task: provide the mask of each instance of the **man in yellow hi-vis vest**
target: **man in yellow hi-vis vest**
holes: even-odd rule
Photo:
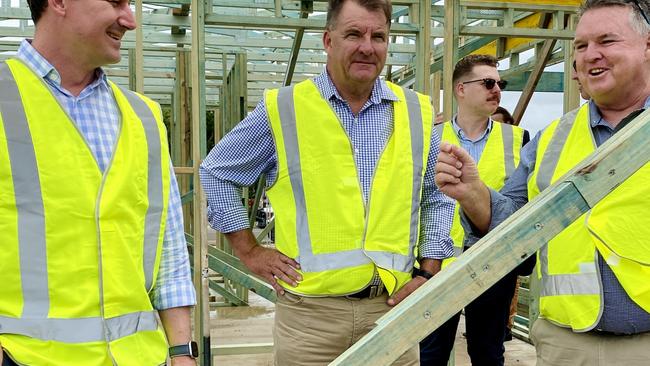
[[[650,166],[646,164],[589,211],[570,225],[539,251],[537,273],[541,280],[540,317],[533,325],[531,336],[537,348],[537,365],[647,365],[650,354],[650,292],[650,225],[648,211],[650,204]],[[582,6],[574,41],[577,76],[585,91],[592,99],[586,104],[553,122],[522,149],[520,166],[500,192],[488,189],[477,177],[476,167],[464,150],[448,145],[442,147],[437,168],[436,181],[442,190],[459,201],[465,214],[474,226],[473,235],[482,235],[566,173],[650,104],[650,22],[648,16],[648,1],[587,0]]]
[[[329,363],[375,326],[375,321],[439,270],[442,260],[453,253],[449,233],[454,203],[439,192],[433,182],[433,152],[438,150],[439,140],[433,129],[433,112],[429,98],[378,78],[386,59],[392,10],[390,0],[331,0],[323,40],[327,56],[327,68],[319,76],[288,87],[266,91],[263,101],[212,150],[201,167],[201,180],[208,196],[210,224],[216,229],[225,233],[236,253],[251,270],[266,279],[277,290],[274,336],[275,360],[277,365],[323,365]],[[259,246],[252,234],[239,197],[238,187],[252,184],[262,173],[267,175],[267,194],[273,206],[276,219],[275,250]],[[397,365],[418,365],[417,345],[400,357]],[[414,248],[419,247],[420,267],[413,279]]]
[[[489,55],[468,55],[457,62],[453,74],[454,95],[458,105],[458,111],[452,120],[436,126],[442,141],[465,148],[477,163],[481,178],[493,189],[500,189],[518,165],[520,148],[529,140],[527,131],[519,127],[494,121],[490,118],[500,104],[501,92],[508,83],[501,79],[498,72],[496,58]],[[513,271],[465,308],[467,351],[474,365],[502,365],[504,361],[504,349],[503,344],[510,307],[518,274],[529,274],[534,264],[534,258],[519,269]],[[446,366],[453,346],[460,317],[460,312],[420,342],[421,365]],[[460,219],[457,206],[451,231],[456,257],[474,243],[464,240],[464,231],[460,223]],[[443,268],[452,261],[450,258],[443,263]]]
[[[108,80],[101,67],[120,60],[121,37],[136,26],[128,0],[109,1],[87,0],[64,1],[30,0],[29,5],[35,25],[34,40],[23,40],[16,56],[0,64],[0,302],[0,362],[3,366],[26,365],[114,365],[164,365],[170,355],[174,366],[195,365],[196,349],[190,341],[190,308],[195,302],[183,229],[180,199],[169,156],[166,134],[159,105],[146,97],[122,88]]]

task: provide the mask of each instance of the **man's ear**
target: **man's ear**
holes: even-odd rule
[[[457,82],[454,86],[454,94],[456,97],[463,96],[464,96],[464,84],[461,82]]]
[[[59,15],[63,16],[66,13],[67,7],[69,0],[48,0],[48,4],[46,9],[44,10],[49,10],[54,12]]]
[[[331,49],[331,44],[332,42],[330,32],[327,28],[323,34],[323,43],[324,49],[328,54],[330,47]]]

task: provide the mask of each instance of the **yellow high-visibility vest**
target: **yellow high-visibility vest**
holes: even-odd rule
[[[591,330],[598,324],[602,311],[602,287],[598,273],[597,252],[601,254],[630,298],[642,308],[650,313],[650,242],[650,219],[647,211],[650,206],[650,166],[646,164],[609,194],[591,210],[575,221],[539,251],[537,275],[541,278],[540,313],[546,319],[579,332]],[[553,122],[541,135],[537,152],[535,169],[528,182],[528,196],[532,199],[551,184],[555,182],[597,148],[589,121],[589,102]]]
[[[418,241],[419,229],[420,199],[432,132],[432,110],[428,97],[388,83],[389,87],[400,100],[393,102],[394,128],[376,165],[367,204],[364,200],[355,164],[353,147],[339,119],[312,81],[307,80],[293,86],[269,91],[265,95],[265,102],[278,158],[276,180],[267,192],[276,213],[276,246],[282,253],[300,262],[303,279],[296,288],[283,284],[289,291],[310,296],[335,296],[355,293],[368,285],[376,268],[389,293],[393,293],[409,280],[414,262],[413,250]]]
[[[497,191],[503,187],[507,179],[512,175],[519,163],[522,144],[525,130],[517,126],[497,122],[493,122],[486,144],[477,165],[481,180],[489,187]],[[459,205],[455,204],[454,217],[450,234],[454,243],[454,256],[442,262],[445,267],[463,252],[464,231],[460,222]],[[434,126],[442,141],[461,147],[460,142],[453,128],[451,120]]]
[[[0,232],[0,341],[6,353],[21,365],[159,365],[165,362],[167,351],[166,336],[159,326],[148,293],[155,285],[162,247],[168,205],[170,170],[166,134],[158,104],[144,97],[110,84],[121,114],[120,128],[110,166],[102,173],[84,138],[44,82],[18,59],[0,64]]]

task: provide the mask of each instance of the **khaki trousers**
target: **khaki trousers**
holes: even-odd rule
[[[375,327],[374,322],[390,309],[386,302],[388,298],[386,294],[370,299],[351,299],[344,297],[305,297],[285,292],[285,295],[279,295],[276,304],[274,334],[274,358],[276,366],[313,366],[327,365],[362,337]],[[404,353],[393,365],[406,366],[419,366],[419,349],[416,345]]]
[[[531,338],[536,347],[537,359],[537,366],[650,366],[650,332],[626,336],[594,332],[576,333],[570,329],[557,326],[544,319],[539,318],[533,325],[531,332]]]

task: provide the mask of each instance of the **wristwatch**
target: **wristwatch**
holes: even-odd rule
[[[196,359],[199,355],[197,342],[191,341],[186,344],[178,345],[169,347],[169,354],[170,358],[181,356],[189,356]]]
[[[417,268],[413,268],[412,278],[419,276],[424,278],[427,280],[428,280],[434,276],[434,274],[428,271]]]

